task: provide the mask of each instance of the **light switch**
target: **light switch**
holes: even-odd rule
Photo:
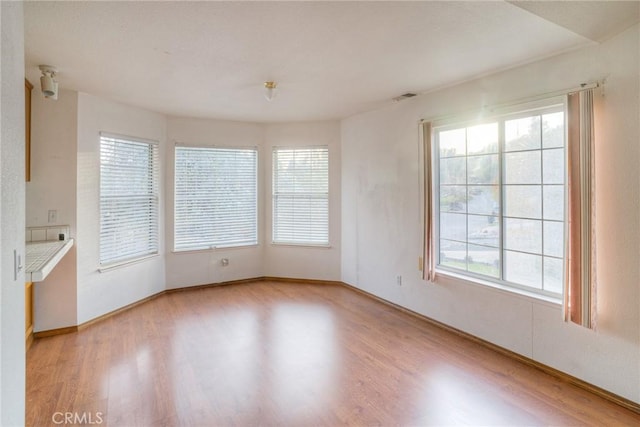
[[[23,267],[22,262],[22,258],[20,254],[18,254],[17,250],[14,250],[14,281],[18,279],[18,275],[20,271],[21,271]]]

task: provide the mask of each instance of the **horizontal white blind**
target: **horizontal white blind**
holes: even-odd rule
[[[257,150],[253,148],[234,148],[188,147],[178,146],[175,150],[175,210],[174,247],[175,251],[251,245],[257,244]]]
[[[103,266],[126,261],[158,253],[158,144],[101,134],[100,139],[100,265]]]
[[[329,245],[328,231],[329,227],[328,214],[328,147],[318,147],[292,148],[275,147],[273,151],[273,243],[294,244]]]

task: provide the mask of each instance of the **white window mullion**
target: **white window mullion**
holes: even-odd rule
[[[562,213],[563,199],[558,195],[564,183],[564,124],[562,103],[555,100],[544,107],[516,111],[481,122],[461,123],[434,128],[434,157],[436,161],[436,217],[437,231],[436,250],[439,268],[514,288],[519,288],[546,296],[557,297],[561,292],[562,279],[557,266],[563,260],[561,236],[566,216]]]

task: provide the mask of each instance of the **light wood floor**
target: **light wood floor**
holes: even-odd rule
[[[66,411],[109,426],[241,426],[264,425],[292,426],[339,425],[594,425],[603,426],[640,425],[640,416],[578,388],[342,286],[260,282],[248,284],[206,288],[166,294],[75,333],[36,340],[27,355],[27,425],[53,425]]]

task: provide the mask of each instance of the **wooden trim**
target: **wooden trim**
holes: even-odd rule
[[[53,336],[66,334],[76,332],[79,330],[79,326],[68,326],[70,327],[65,327],[36,332],[35,331],[33,335],[35,339]]]
[[[25,77],[25,181],[28,182],[31,180],[31,112],[32,108],[31,103],[31,95],[33,86]]]
[[[489,349],[539,370],[560,380],[585,390],[598,396],[632,411],[636,413],[640,414],[640,403],[637,403],[568,374],[529,358],[448,325],[389,301],[354,286],[341,282],[343,286],[361,294],[369,297],[388,306],[392,307],[432,325],[479,344]]]
[[[31,346],[32,345],[34,340],[34,335],[33,330],[31,327],[31,331],[27,334],[25,342],[25,351],[28,351]]]
[[[165,290],[164,292],[169,293],[180,292],[192,290],[203,289],[220,286],[235,285],[253,283],[259,282],[265,279],[262,277],[255,277],[257,278],[252,278],[235,280],[231,281],[221,282],[199,285],[185,287],[173,288]]]
[[[87,321],[77,326],[77,331],[82,330],[96,323],[100,322],[109,318],[113,316],[129,310],[143,304],[164,294],[167,291],[162,291],[151,295],[127,305]]]
[[[197,289],[203,289],[211,287],[222,286],[245,284],[268,281],[272,281],[286,283],[297,283],[301,284],[324,285],[342,286],[345,284],[340,281],[336,281],[313,279],[302,279],[281,277],[263,276],[259,276],[259,277],[229,281],[206,284],[186,287],[174,288],[165,290],[164,292],[169,293],[187,291]]]
[[[336,281],[309,279],[301,279],[262,276],[253,278],[235,280],[194,286],[168,289],[164,290],[140,300],[127,305],[75,326],[48,330],[36,332],[32,335],[36,338],[39,338],[76,332],[96,323],[145,303],[166,293],[180,292],[207,288],[211,287],[233,285],[246,284],[267,281],[274,281],[286,283],[315,284],[313,285],[335,285],[340,286],[347,285],[342,282]]]
[[[166,292],[162,291],[152,295],[123,307],[107,313],[83,323],[75,326],[66,327],[47,330],[36,332],[33,334],[36,339],[40,338],[77,332],[115,315],[133,308],[144,303],[162,295]]]
[[[294,283],[316,285],[334,285],[341,286],[345,285],[342,281],[337,281],[314,279],[303,279],[280,277],[265,276],[260,278],[261,281],[273,281],[287,283]]]
[[[201,289],[218,286],[245,284],[268,281],[318,285],[334,285],[341,286],[361,294],[439,328],[479,344],[489,349],[539,370],[560,380],[585,390],[591,393],[634,412],[640,414],[640,404],[577,378],[568,374],[475,336],[384,299],[354,286],[341,281],[286,278],[263,276],[254,278],[215,283],[195,286],[170,289],[165,290],[86,322],[78,326],[56,329],[34,333],[33,337],[38,338],[76,332],[112,316],[145,303],[166,293],[180,292]]]

